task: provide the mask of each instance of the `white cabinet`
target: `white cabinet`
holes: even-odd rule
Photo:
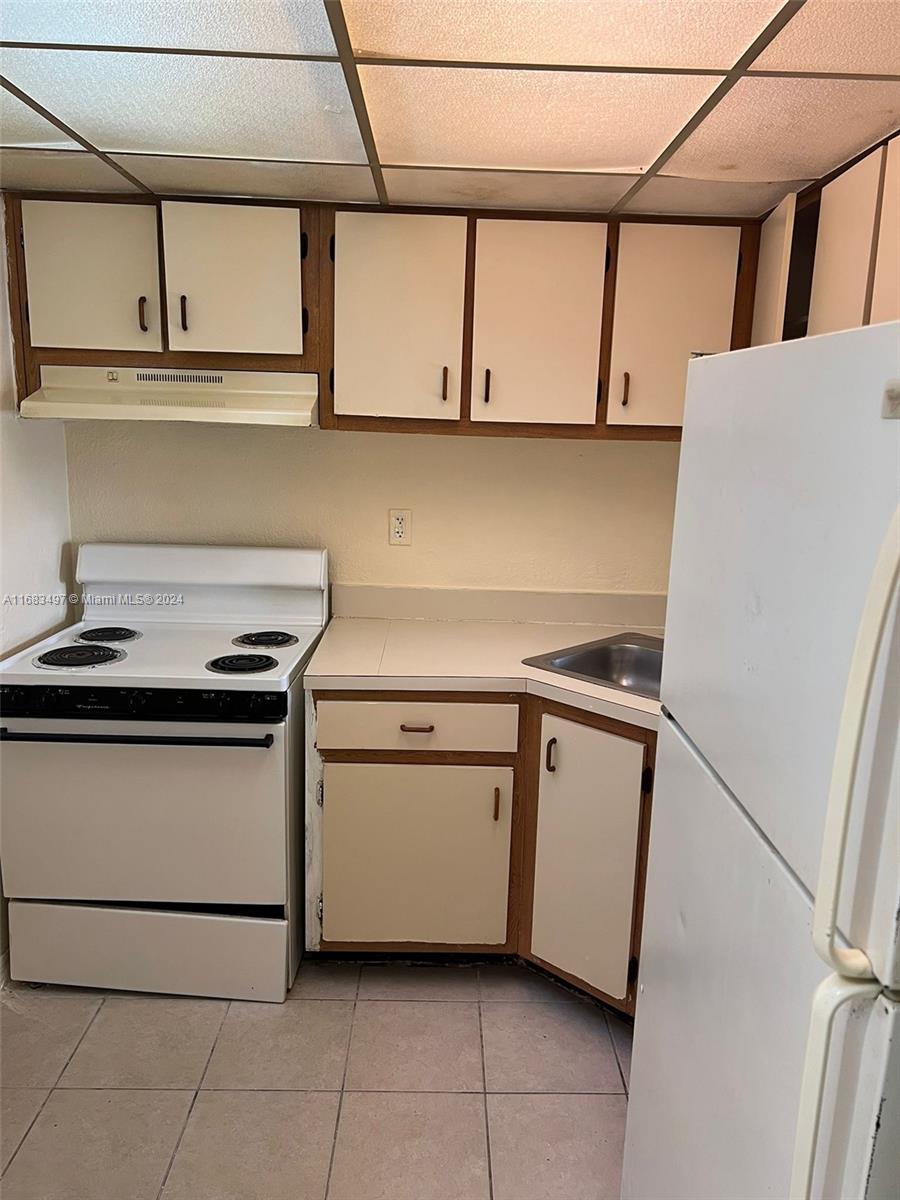
[[[334,409],[337,414],[443,419],[459,418],[460,398],[467,220],[464,216],[418,215],[340,212],[335,220]]]
[[[415,942],[500,945],[506,942],[513,770],[507,767],[352,763],[326,763],[324,770],[322,888],[323,938],[329,942]]]
[[[123,203],[115,204],[24,200],[22,214],[31,345],[78,349],[161,350],[161,335],[157,211],[154,205]]]
[[[301,355],[303,348],[300,211],[296,208],[206,203],[162,202],[162,216],[170,348],[178,350]]]
[[[595,424],[607,232],[605,224],[579,222],[482,219],[476,225],[475,286],[471,418],[476,421],[573,423]]]
[[[686,376],[691,355],[728,351],[730,345],[740,240],[739,227],[624,223],[620,227],[610,377],[608,384],[607,424],[676,426],[682,423]]]
[[[857,327],[866,323],[866,302],[870,276],[873,241],[881,173],[882,151],[880,147],[822,189],[807,333],[813,335]]]
[[[900,137],[894,137],[887,145],[877,250],[874,275],[872,304],[870,320],[874,324],[900,318]]]
[[[531,954],[619,1000],[627,995],[645,748],[643,743],[554,716],[542,716],[542,755],[539,787]]]
[[[773,211],[762,225],[754,303],[751,342],[753,346],[780,342],[783,337],[785,312],[796,201],[796,193],[789,193]]]

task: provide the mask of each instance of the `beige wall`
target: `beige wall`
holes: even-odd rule
[[[176,425],[71,423],[67,432],[73,540],[125,540],[327,546],[332,556],[331,579],[343,583],[525,589],[662,592],[666,590],[678,453],[678,445],[338,433],[329,431]],[[390,547],[386,541],[390,507],[413,509],[411,547]]]

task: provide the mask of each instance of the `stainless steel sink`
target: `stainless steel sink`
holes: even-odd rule
[[[635,633],[625,633],[616,636],[563,649],[523,660],[524,664],[603,686],[625,691],[653,699],[659,699],[663,646],[663,639]]]

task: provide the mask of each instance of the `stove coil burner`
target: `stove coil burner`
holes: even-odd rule
[[[138,631],[124,627],[98,627],[98,628],[86,630],[79,634],[77,639],[79,642],[98,643],[123,642],[135,640],[141,636]]]
[[[299,638],[284,631],[261,631],[245,633],[233,639],[232,644],[237,646],[252,647],[273,647],[282,648],[297,644]]]
[[[43,653],[32,660],[35,666],[52,669],[90,668],[119,661],[126,657],[125,651],[108,646],[82,644],[57,647]]]
[[[236,674],[255,673],[267,671],[278,666],[277,660],[270,655],[258,654],[231,654],[215,658],[206,664],[206,669],[213,672],[224,674]]]

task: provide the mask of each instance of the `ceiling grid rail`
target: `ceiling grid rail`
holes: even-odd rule
[[[386,206],[389,202],[386,186],[368,113],[350,37],[341,0],[324,0],[324,5],[355,114],[359,131],[367,157],[379,203]]]

